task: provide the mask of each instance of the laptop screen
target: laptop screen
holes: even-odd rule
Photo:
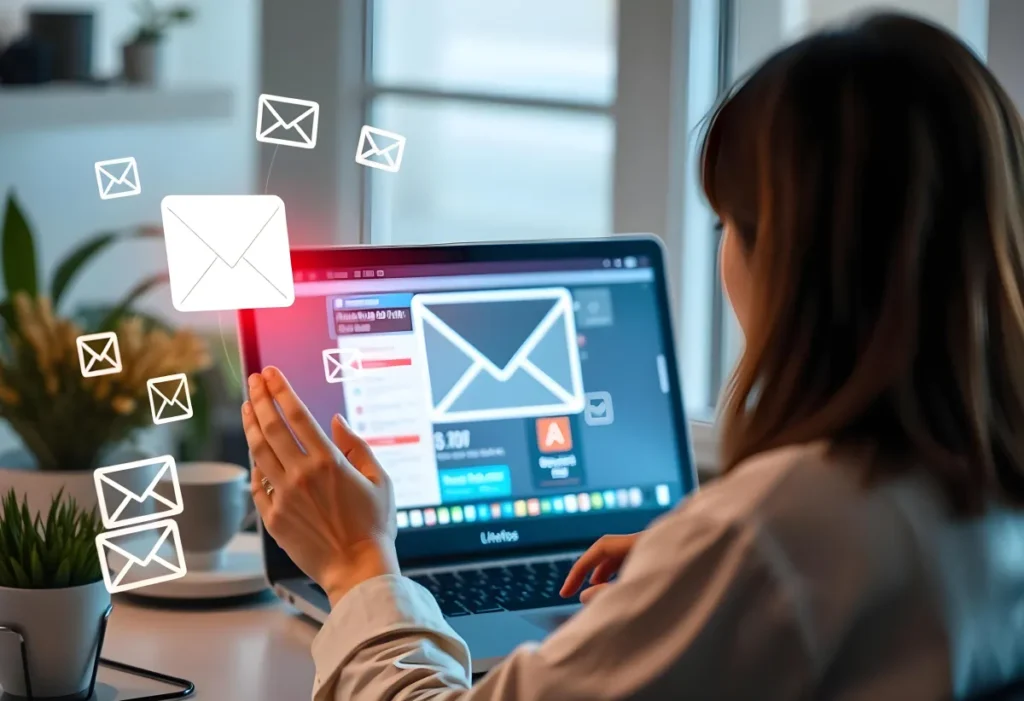
[[[294,251],[295,303],[289,308],[241,312],[246,373],[270,364],[281,368],[323,427],[339,412],[369,444],[393,481],[397,508],[398,544],[403,563],[526,549],[533,551],[585,542],[605,532],[638,530],[693,488],[694,480],[675,362],[660,246],[648,239],[622,239],[614,242]]]

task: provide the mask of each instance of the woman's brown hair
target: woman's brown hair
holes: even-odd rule
[[[987,68],[954,36],[928,23],[897,15],[875,15],[851,25],[813,35],[775,54],[727,97],[712,116],[704,139],[701,176],[710,205],[738,236],[751,273],[754,291],[744,351],[725,391],[720,409],[723,461],[728,470],[752,455],[780,446],[825,439],[835,447],[868,445],[876,457],[864,467],[869,480],[917,465],[933,473],[959,514],[977,513],[992,497],[1024,505],[1024,127],[1018,110]]]

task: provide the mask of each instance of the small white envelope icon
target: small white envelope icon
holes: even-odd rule
[[[101,332],[83,335],[76,338],[76,343],[82,376],[87,378],[119,373],[123,370],[116,333],[112,332]]]
[[[184,577],[187,573],[178,526],[174,520],[168,519],[99,534],[95,539],[104,583],[109,593],[114,594]]]
[[[361,351],[355,348],[331,348],[323,350],[322,354],[326,381],[330,383],[340,383],[352,378],[361,374],[363,370],[363,363]]]
[[[118,528],[180,514],[184,510],[175,462],[172,456],[166,455],[137,461],[99,468],[93,474],[101,518],[106,528]],[[141,515],[125,517],[124,513],[133,502],[149,510]],[[157,487],[163,481],[168,482],[174,495],[170,498],[157,492]]]
[[[100,197],[104,200],[113,199],[137,195],[141,194],[141,183],[139,177],[137,163],[135,157],[128,157],[97,162],[94,165]]]
[[[193,412],[186,374],[179,373],[171,375],[150,379],[146,382],[153,420],[156,425],[192,418]]]
[[[258,114],[256,132],[257,142],[311,149],[316,146],[319,118],[319,106],[317,102],[266,94],[260,94],[258,102]]]
[[[355,159],[356,163],[369,167],[384,170],[388,172],[398,172],[400,168],[407,138],[399,134],[379,129],[368,125],[363,125],[361,132]]]
[[[294,286],[284,202],[276,196],[169,196],[164,198],[161,206],[173,306],[181,312],[287,307],[294,303]]]

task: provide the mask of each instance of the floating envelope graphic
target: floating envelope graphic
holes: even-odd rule
[[[187,376],[181,372],[172,375],[149,379],[147,383],[147,387],[154,424],[158,425],[187,419],[193,417],[193,412],[188,385]]]
[[[173,306],[180,311],[204,311],[286,307],[294,303],[294,289],[284,202],[277,196],[167,196],[161,206]]]
[[[256,131],[256,138],[259,142],[310,149],[316,146],[319,118],[319,106],[317,102],[267,94],[261,94],[258,101],[258,115]]]
[[[111,594],[128,591],[151,585],[184,577],[187,573],[178,526],[174,520],[168,519],[99,534],[95,540],[103,578],[107,589]]]
[[[430,387],[430,415],[433,423],[444,423],[574,414],[583,411],[585,404],[576,331],[571,296],[566,288],[476,291],[420,294],[413,297],[411,308],[414,334],[427,361],[426,372]]]
[[[171,455],[157,457],[100,468],[94,471],[94,480],[101,518],[106,528],[119,528],[180,514],[184,509],[175,461]],[[157,486],[163,479],[170,482],[174,496],[170,498],[157,493]],[[143,514],[126,516],[129,508],[137,505]]]
[[[398,172],[401,166],[406,140],[404,136],[367,125],[363,125],[361,132],[355,160],[358,164],[390,172]]]
[[[76,341],[81,373],[85,378],[120,373],[122,369],[118,340],[115,332],[102,332],[77,336]]]
[[[343,382],[361,374],[363,370],[361,350],[354,348],[331,348],[323,350],[322,354],[326,381],[333,384]]]
[[[94,165],[100,198],[104,200],[108,200],[141,194],[141,183],[139,177],[137,163],[135,157],[129,157],[96,162]]]

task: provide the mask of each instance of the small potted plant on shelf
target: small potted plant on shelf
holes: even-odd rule
[[[132,38],[122,46],[123,64],[123,77],[127,83],[151,85],[156,82],[161,67],[160,53],[166,33],[172,26],[188,22],[194,18],[193,9],[182,5],[160,8],[151,0],[138,0],[133,5],[139,18],[139,25]]]
[[[5,697],[33,698],[83,699],[87,696],[95,663],[99,654],[99,635],[111,597],[104,586],[94,540],[102,528],[97,510],[86,510],[60,492],[52,499],[46,517],[30,510],[27,501],[19,501],[13,488],[0,501],[0,626],[8,628],[0,636],[11,638],[0,643],[7,652],[0,657],[0,685]],[[23,636],[28,673],[27,680],[17,635]]]
[[[46,290],[37,280],[35,246],[31,230],[13,194],[8,197],[0,240],[6,299],[0,300],[0,421],[5,421],[20,440],[24,449],[0,456],[0,484],[27,494],[30,510],[42,511],[59,489],[87,507],[97,504],[91,471],[99,466],[146,457],[131,446],[139,430],[153,425],[146,380],[177,373],[189,375],[193,415],[185,429],[201,436],[209,429],[206,395],[194,374],[208,367],[211,361],[205,341],[189,330],[174,330],[156,318],[133,309],[137,298],[165,281],[163,274],[144,279],[115,304],[65,310],[67,293],[87,264],[108,247],[127,238],[160,235],[160,229],[150,227],[100,234],[83,242],[57,265]],[[102,376],[82,377],[77,339],[81,334],[115,331],[120,352],[121,372]],[[140,489],[147,476],[139,471]]]

